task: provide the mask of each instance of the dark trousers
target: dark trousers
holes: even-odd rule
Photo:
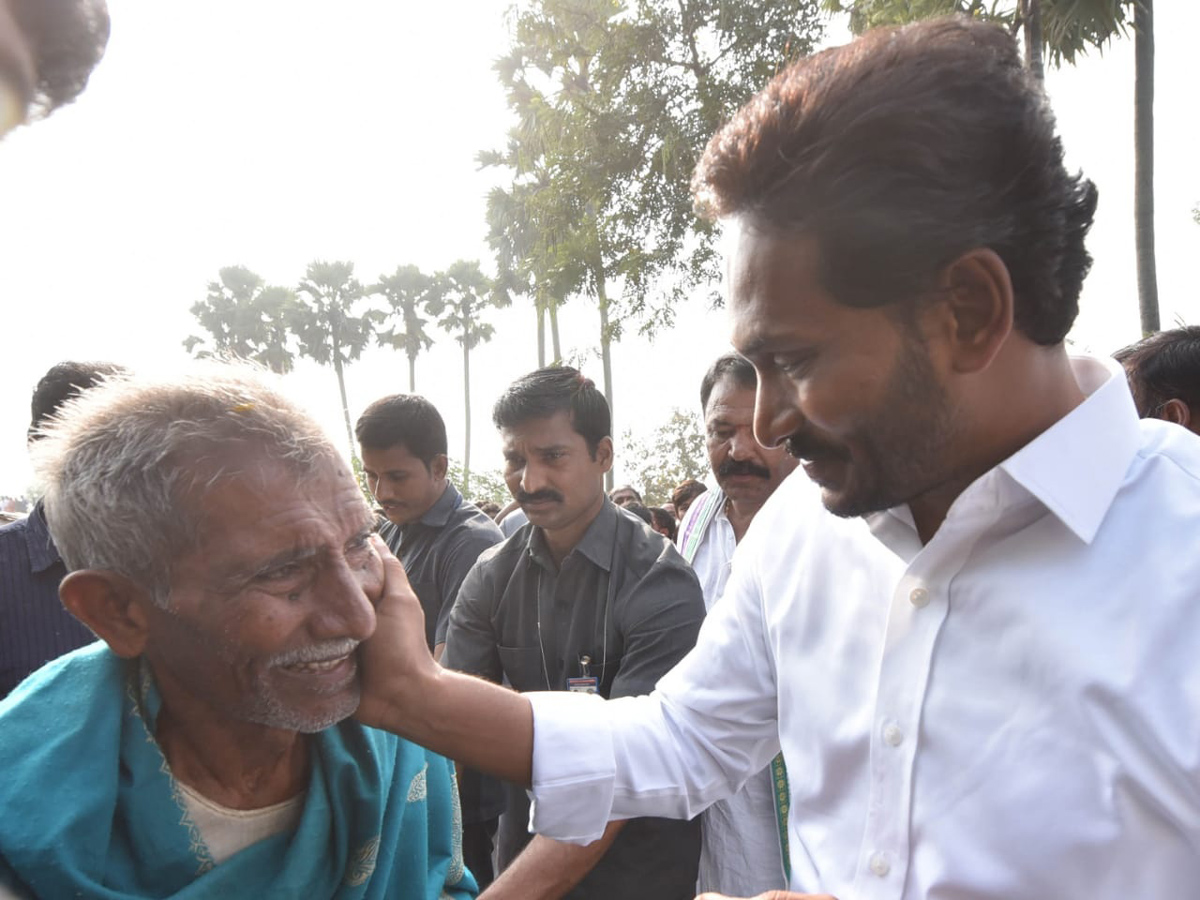
[[[498,817],[483,822],[464,824],[462,829],[463,835],[463,855],[465,863],[474,875],[481,893],[494,880],[493,855],[494,841],[498,826]]]

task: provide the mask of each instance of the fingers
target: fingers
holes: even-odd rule
[[[392,553],[383,539],[378,534],[373,534],[370,538],[376,552],[383,563],[384,577],[384,596],[400,594],[412,590],[402,564]]]

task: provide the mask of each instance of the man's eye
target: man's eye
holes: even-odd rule
[[[796,378],[804,376],[811,368],[814,357],[810,354],[777,357],[773,358],[773,365],[790,378]]]
[[[256,576],[256,580],[263,582],[276,582],[289,579],[298,575],[301,570],[300,566],[296,563],[290,563],[279,566],[261,572]]]

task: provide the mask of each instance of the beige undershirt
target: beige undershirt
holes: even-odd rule
[[[178,782],[188,812],[215,863],[220,864],[242,850],[269,837],[294,829],[298,823],[303,809],[304,793],[277,804],[254,810],[235,810],[215,803],[182,783]]]

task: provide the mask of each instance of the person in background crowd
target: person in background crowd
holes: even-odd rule
[[[677,524],[672,513],[666,509],[661,507],[649,507],[652,519],[651,523],[654,530],[663,535],[674,544],[677,532]]]
[[[382,398],[369,405],[355,425],[367,484],[388,520],[379,533],[405,568],[406,575],[421,601],[425,616],[428,645],[438,659],[442,654],[450,611],[464,579],[483,551],[503,540],[502,532],[486,514],[465,499],[448,479],[447,439],[444,421],[434,405],[419,395],[399,394]],[[499,783],[469,768],[459,770],[459,794],[462,813],[463,855],[481,890],[492,882],[494,841],[505,799]]]
[[[501,510],[501,506],[493,501],[483,501],[477,504],[478,508],[494,521]]]
[[[613,489],[609,495],[612,502],[618,506],[625,506],[631,503],[642,503],[642,495],[630,485],[626,484]]]
[[[675,510],[678,519],[681,521],[696,498],[708,490],[706,485],[694,479],[687,479],[676,487],[672,493],[671,504]]]
[[[350,468],[315,422],[252,374],[222,366],[189,378],[113,380],[84,392],[36,444],[35,467],[46,486],[45,517],[70,572],[60,588],[64,604],[103,640],[44,666],[0,703],[0,897],[306,897],[469,898],[476,887],[462,860],[453,764],[421,747],[349,720],[361,700],[357,647],[374,632],[383,576],[375,522]]]
[[[641,503],[637,501],[632,501],[621,507],[626,511],[640,519],[648,525],[653,525],[653,519],[649,509]]]
[[[50,660],[96,640],[95,634],[65,609],[59,599],[59,585],[67,571],[47,527],[43,502],[39,500],[28,515],[0,528],[0,700],[14,689],[24,678]],[[122,374],[124,369],[112,363],[67,361],[53,366],[40,380],[33,391],[28,439],[32,448],[40,437],[40,429],[49,423],[67,401],[106,378]]]
[[[728,222],[734,249],[728,279],[733,345],[757,370],[754,434],[765,447],[786,446],[809,477],[788,477],[762,508],[736,551],[729,580],[693,651],[646,695],[607,701],[558,693],[520,695],[438,669],[420,642],[418,607],[394,560],[387,560],[380,633],[363,650],[369,673],[360,716],[442,748],[475,747],[473,761],[533,790],[531,828],[541,836],[587,843],[626,815],[692,816],[735,791],[782,750],[788,768],[790,888],[853,900],[970,897],[976,900],[1046,897],[1167,900],[1200,883],[1200,653],[1200,442],[1185,430],[1139,419],[1124,372],[1114,361],[1071,356],[1065,347],[1090,259],[1084,243],[1098,200],[1094,185],[1068,169],[1045,94],[1008,31],[964,15],[875,31],[786,67],[712,138],[692,181],[701,209]]]
[[[1113,357],[1124,365],[1140,417],[1157,418],[1181,425],[1196,433],[1200,433],[1200,326],[1193,325],[1160,332],[1119,350]]]
[[[782,445],[767,449],[754,438],[753,425],[757,379],[753,364],[733,352],[717,359],[701,379],[700,395],[708,459],[719,488],[699,495],[680,524],[680,553],[692,564],[700,580],[709,612],[725,590],[736,548],[762,506],[798,464]],[[744,897],[787,887],[781,851],[781,835],[787,832],[787,794],[779,795],[775,786],[784,771],[781,756],[746,782],[742,789],[726,800],[717,801],[702,813],[702,848],[697,889]]]
[[[514,382],[495,403],[493,418],[503,441],[506,483],[528,516],[529,524],[482,557],[465,581],[451,615],[443,661],[446,666],[526,691],[592,692],[604,697],[646,693],[694,644],[704,605],[695,575],[667,541],[610,502],[602,482],[613,461],[609,408],[601,391],[572,367],[543,368]],[[566,896],[579,900],[689,900],[693,896],[699,844],[698,824],[645,818],[612,824],[602,839],[585,848],[528,836],[528,803],[526,792],[513,786],[501,825],[498,856],[502,873],[486,894],[489,900],[527,900]]]

